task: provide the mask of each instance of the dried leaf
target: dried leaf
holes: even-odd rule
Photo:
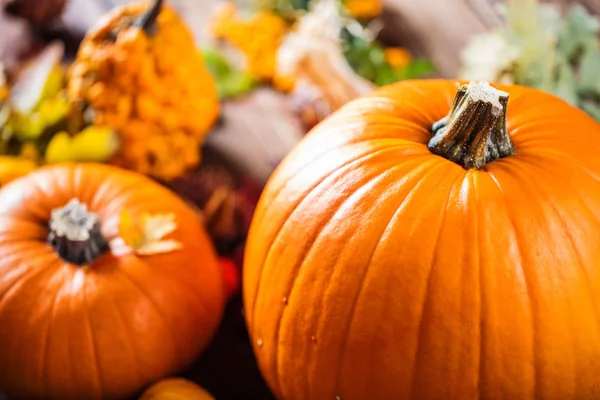
[[[126,210],[121,211],[119,223],[119,237],[111,245],[113,252],[122,253],[125,249],[142,256],[171,252],[180,249],[182,245],[179,241],[163,238],[176,230],[177,226],[174,214],[143,214],[137,219]]]
[[[340,14],[337,3],[333,0],[321,0],[313,3],[311,10],[298,21],[295,29],[287,35],[279,49],[278,56],[278,74],[293,77],[296,82],[295,90],[296,95],[303,90],[317,90],[319,94],[328,104],[331,113],[348,102],[373,90],[376,86],[354,71],[345,56],[340,37],[343,28],[346,24],[345,20]],[[372,56],[384,59],[382,50],[381,54]]]
[[[120,237],[127,246],[133,248],[137,248],[140,244],[142,240],[144,232],[142,226],[138,220],[134,220],[132,215],[126,210],[122,210],[119,221],[119,233]]]
[[[54,42],[46,47],[42,52],[24,65],[17,78],[12,88],[10,96],[10,101],[14,110],[22,114],[26,114],[32,111],[38,104],[44,95],[50,79],[57,65],[59,65],[64,55],[64,45],[59,42]]]

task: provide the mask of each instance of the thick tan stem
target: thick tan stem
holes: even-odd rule
[[[486,82],[472,82],[459,88],[448,116],[432,125],[433,137],[428,144],[430,151],[462,166],[467,169],[479,169],[488,163],[500,158],[511,156],[515,152],[506,128],[506,111],[508,100],[508,94],[491,86]]]

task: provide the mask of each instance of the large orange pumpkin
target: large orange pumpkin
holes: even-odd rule
[[[176,372],[191,362],[207,344],[218,326],[224,305],[222,276],[214,249],[195,213],[173,193],[139,174],[108,166],[91,164],[65,164],[42,169],[8,184],[0,190],[0,390],[17,398],[34,399],[121,399],[135,393],[152,382]],[[119,234],[120,213],[124,210],[131,215],[174,213],[177,228],[167,238],[181,242],[179,249],[159,254],[113,253],[106,245]],[[72,202],[76,198],[89,209]]]
[[[269,182],[256,211],[246,249],[244,279],[245,314],[261,370],[278,398],[287,400],[444,399],[596,399],[600,397],[600,149],[600,126],[579,110],[550,95],[524,87],[492,85],[506,93],[479,82],[459,87],[458,81],[408,81],[387,87],[348,104],[312,131],[284,161]]]

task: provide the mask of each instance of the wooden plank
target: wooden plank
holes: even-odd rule
[[[383,16],[384,26],[381,36],[384,41],[398,44],[406,47],[419,56],[425,56],[434,62],[440,76],[448,78],[455,77],[460,67],[460,52],[473,35],[486,31],[487,27],[474,9],[467,3],[461,0],[386,0],[384,7],[385,12]]]

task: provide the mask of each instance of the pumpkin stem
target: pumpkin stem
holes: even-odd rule
[[[133,24],[133,26],[138,27],[144,30],[147,34],[151,34],[155,26],[155,22],[157,18],[160,13],[162,6],[163,0],[154,0],[154,2],[150,9],[140,16]]]
[[[506,111],[508,100],[508,93],[492,87],[486,82],[472,82],[461,86],[458,90],[449,114],[445,117],[432,125],[433,138],[429,141],[428,146],[430,151],[462,166],[466,169],[480,169],[485,165],[497,159],[514,155],[514,149],[506,128]]]
[[[48,241],[65,261],[79,266],[88,265],[98,258],[101,254],[108,250],[108,242],[101,232],[99,219],[97,215],[88,211],[87,206],[83,204],[77,199],[72,199],[66,206],[52,210],[50,224],[49,223],[50,231]]]

